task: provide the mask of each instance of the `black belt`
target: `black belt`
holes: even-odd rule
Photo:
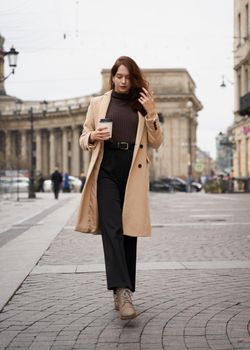
[[[135,145],[136,144],[132,144],[125,142],[105,142],[105,148],[106,148],[114,150],[133,150]]]

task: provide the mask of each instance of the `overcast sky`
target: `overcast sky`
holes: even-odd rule
[[[186,68],[197,85],[196,94],[205,108],[199,113],[198,146],[215,157],[215,137],[221,131],[225,131],[233,120],[233,0],[128,0],[124,2],[113,0],[0,0],[0,32],[5,38],[5,51],[13,45],[20,52],[16,73],[6,81],[7,93],[25,100],[51,100],[76,97],[99,92],[101,88],[101,70],[112,66],[116,58],[121,55],[128,55],[135,59],[141,68]],[[220,87],[223,74],[225,76],[226,88]],[[9,71],[6,62],[5,75]]]

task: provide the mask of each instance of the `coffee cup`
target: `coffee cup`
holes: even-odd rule
[[[98,127],[107,127],[109,131],[111,136],[109,137],[112,137],[112,130],[113,120],[109,118],[101,118],[99,121]]]

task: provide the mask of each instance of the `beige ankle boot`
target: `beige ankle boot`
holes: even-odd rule
[[[116,311],[119,311],[118,299],[117,294],[113,294],[114,302],[114,307]]]
[[[120,317],[122,320],[131,319],[135,318],[137,316],[136,311],[133,305],[131,297],[131,292],[129,289],[125,288],[118,288],[116,291],[116,293],[118,301],[118,305],[120,316]]]

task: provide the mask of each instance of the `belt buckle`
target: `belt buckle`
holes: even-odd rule
[[[129,144],[126,142],[119,142],[120,148],[122,150],[128,150],[129,148]]]

